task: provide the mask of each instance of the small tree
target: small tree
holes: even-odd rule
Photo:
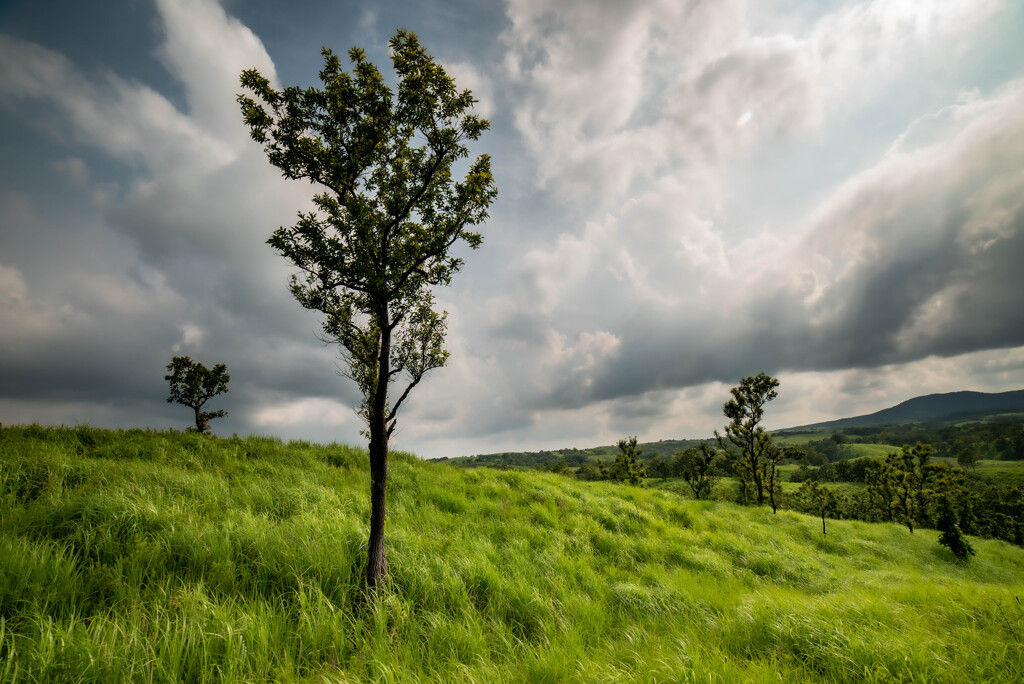
[[[893,481],[887,464],[871,461],[866,468],[865,475],[867,502],[867,509],[876,511],[881,519],[887,522],[895,522],[895,512],[894,505],[895,495],[893,491]]]
[[[476,101],[469,90],[457,90],[452,79],[420,45],[415,34],[400,29],[390,41],[391,59],[398,78],[396,92],[387,86],[382,75],[359,48],[349,50],[352,72],[345,72],[337,55],[323,48],[322,89],[291,86],[278,91],[255,68],[242,72],[241,85],[256,97],[237,96],[252,138],[263,145],[269,161],[290,179],[307,179],[322,191],[313,197],[315,211],[300,214],[295,226],[277,229],[267,242],[301,272],[292,278],[291,291],[302,307],[323,313],[325,339],[339,343],[349,377],[356,382],[364,399],[357,412],[366,421],[369,441],[371,511],[366,584],[372,590],[386,578],[388,567],[385,546],[386,487],[389,439],[395,429],[398,410],[428,371],[444,366],[449,356],[444,346],[445,314],[434,311],[431,287],[447,285],[464,262],[451,252],[460,241],[475,249],[482,243],[481,235],[468,229],[484,221],[497,192],[487,154],[470,163],[463,181],[452,180],[453,165],[469,155],[464,141],[477,140],[490,124],[469,112]],[[392,384],[401,381],[405,386],[391,395]]]
[[[839,503],[834,493],[829,489],[820,485],[815,480],[807,480],[798,488],[797,499],[805,510],[821,517],[823,537],[827,535],[826,526],[826,517],[837,514],[839,509]]]
[[[702,442],[696,447],[689,448],[677,455],[675,461],[677,471],[693,492],[696,499],[708,498],[719,479],[713,472],[712,464],[717,455],[717,450],[709,444]]]
[[[644,466],[646,473],[648,477],[665,479],[672,475],[672,464],[670,461],[659,454],[657,454],[649,459]]]
[[[592,463],[584,463],[576,471],[575,475],[578,479],[586,481],[594,481],[604,479],[602,476],[601,469],[596,465]]]
[[[913,446],[904,444],[899,452],[893,452],[887,455],[882,474],[888,480],[888,488],[894,497],[895,509],[912,534],[914,530],[914,524],[922,515],[925,503],[925,486],[935,474],[936,468],[928,462],[934,447],[918,442]]]
[[[620,451],[610,469],[612,479],[629,481],[632,485],[641,485],[646,472],[639,460],[642,450],[637,444],[637,436],[632,436],[627,439],[620,439],[617,444]]]
[[[958,464],[962,467],[969,467],[973,470],[976,470],[976,466],[979,460],[977,452],[974,447],[970,445],[960,450],[958,454],[957,459]]]
[[[788,460],[798,460],[802,458],[803,454],[802,450],[797,447],[772,445],[764,454],[764,469],[765,475],[764,480],[773,514],[777,513],[777,509],[782,495],[782,490],[778,475],[778,466]]]
[[[723,407],[723,412],[730,422],[725,428],[724,436],[715,431],[715,436],[723,450],[732,455],[734,472],[740,480],[741,491],[745,486],[752,489],[757,505],[763,505],[765,498],[765,459],[772,446],[772,439],[761,423],[766,403],[777,397],[779,381],[763,372],[756,376],[743,378],[738,386],[731,389],[732,398]],[[731,444],[737,451],[730,449]]]
[[[936,497],[936,526],[940,533],[938,540],[939,544],[947,547],[958,558],[965,561],[975,554],[973,547],[966,538],[959,525],[959,517],[948,495],[939,493]]]
[[[228,392],[227,385],[230,379],[224,363],[218,364],[208,370],[202,363],[194,362],[187,356],[175,356],[166,368],[168,372],[164,379],[170,382],[170,394],[167,399],[168,403],[178,403],[193,409],[195,422],[194,431],[200,434],[208,433],[210,420],[228,415],[225,410],[211,411],[202,411],[203,407],[210,398]]]

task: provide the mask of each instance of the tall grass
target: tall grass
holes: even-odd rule
[[[368,511],[367,455],[350,447],[258,438],[217,439],[183,433],[34,427],[0,429],[0,682],[139,681],[517,682],[602,681],[680,682],[789,681],[1024,681],[1024,550],[996,541],[972,540],[979,555],[966,566],[936,544],[934,532],[835,520],[823,539],[818,520],[795,513],[688,500],[675,493],[572,480],[552,474],[457,469],[393,453],[389,483],[389,585],[376,600],[366,600],[360,588]]]

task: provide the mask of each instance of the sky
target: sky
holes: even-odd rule
[[[738,379],[764,371],[780,378],[780,395],[765,412],[771,429],[873,412],[918,395],[962,390],[1003,391],[1024,388],[1024,5],[1017,0],[719,0],[564,0],[376,2],[324,0],[108,0],[103,2],[4,0],[0,10],[0,422],[185,429],[191,411],[167,402],[166,365],[175,354],[229,366],[231,390],[208,404],[230,412],[213,431],[361,444],[357,388],[338,372],[338,349],[318,341],[319,318],[295,303],[287,289],[289,266],[264,241],[311,205],[312,185],[283,178],[249,137],[236,102],[240,71],[254,66],[278,85],[316,85],[322,45],[342,54],[359,45],[393,84],[387,41],[399,27],[412,30],[462,88],[471,88],[491,126],[469,152],[490,155],[499,191],[478,250],[460,249],[466,266],[435,298],[449,314],[449,366],[433,371],[403,406],[391,445],[427,458],[609,444],[629,434],[646,441],[708,436],[725,423],[721,408]]]

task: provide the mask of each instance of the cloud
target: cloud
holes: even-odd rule
[[[1024,246],[1024,84],[1016,82],[984,103],[953,137],[912,152],[886,157],[836,190],[804,223],[798,240],[760,251],[733,264],[731,278],[713,287],[709,295],[668,311],[645,310],[643,318],[683,321],[687,324],[657,323],[646,329],[622,336],[622,355],[610,362],[594,387],[593,400],[640,392],[653,387],[683,387],[713,379],[724,381],[762,368],[770,371],[862,368],[1024,344],[1024,274],[1017,265]],[[681,348],[665,342],[684,339],[688,328],[697,331]]]
[[[800,22],[762,20],[772,9],[738,0],[612,3],[509,0],[502,28],[466,42],[464,24],[411,14],[431,26],[430,44],[462,87],[471,87],[494,126],[485,141],[503,192],[484,231],[487,241],[438,301],[449,313],[450,367],[429,375],[400,415],[397,444],[426,455],[609,443],[629,433],[645,439],[706,435],[721,423],[720,405],[738,378],[765,370],[783,377],[783,395],[772,409],[779,426],[881,408],[925,388],[947,392],[977,376],[987,389],[1010,389],[1020,374],[1024,178],[1024,86],[970,67],[981,30],[1008,17],[1009,2],[940,0],[805,4]],[[259,37],[214,0],[157,0],[154,51],[169,80],[140,83],[16,36],[0,35],[0,117],[21,119],[41,138],[39,162],[47,181],[0,187],[0,411],[4,417],[188,424],[176,407],[165,405],[164,365],[175,352],[228,365],[233,379],[222,430],[359,441],[355,387],[335,375],[335,351],[316,342],[317,316],[300,308],[286,292],[288,265],[263,243],[271,231],[309,206],[310,185],[283,180],[248,136],[234,100],[239,71],[252,65],[276,82],[277,69]],[[363,44],[385,46],[375,27],[394,8],[368,5],[342,18],[367,30]],[[942,57],[965,65],[957,77],[931,77]]]
[[[172,354],[183,352],[210,363],[226,361],[234,377],[231,416],[225,426],[237,429],[257,417],[268,386],[280,397],[351,396],[335,376],[332,358],[310,333],[318,323],[291,300],[286,289],[288,266],[263,243],[269,233],[308,205],[310,190],[280,178],[248,136],[234,100],[241,69],[254,66],[275,80],[274,66],[259,40],[215,2],[158,2],[163,34],[158,53],[169,72],[185,86],[187,109],[181,110],[151,86],[122,79],[113,72],[86,72],[57,51],[10,36],[0,36],[0,93],[10,106],[48,113],[36,123],[57,141],[83,146],[89,154],[63,158],[53,168],[94,193],[45,212],[42,198],[11,192],[4,198],[5,236],[15,244],[18,263],[32,264],[31,273],[3,263],[3,276],[10,288],[0,314],[20,321],[0,333],[5,352],[0,362],[2,395],[66,401],[92,400],[149,416],[172,415],[173,408],[161,407],[166,390],[162,369]],[[96,180],[89,167],[105,157],[120,161],[124,170],[113,184]]]
[[[460,61],[456,62],[442,62],[445,72],[454,79],[456,87],[460,90],[470,89],[474,97],[477,101],[473,108],[473,112],[480,117],[487,118],[492,116],[495,111],[496,94],[494,83],[485,73],[469,62]]]

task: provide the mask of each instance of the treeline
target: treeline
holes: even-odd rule
[[[849,456],[850,450],[846,445],[859,443],[891,445],[898,448],[905,444],[931,444],[937,457],[957,458],[966,453],[977,459],[998,460],[1024,460],[1024,423],[1002,420],[955,425],[943,424],[935,421],[900,425],[861,427],[849,427],[818,440],[811,440],[804,445],[810,465],[819,465],[825,462],[841,460]],[[796,432],[787,432],[783,435],[805,434]]]
[[[871,522],[899,522],[909,526],[938,528],[942,515],[948,515],[947,508],[952,508],[964,533],[1003,540],[1024,546],[1024,487],[994,484],[962,469],[931,461],[935,451],[931,445],[918,442],[914,446],[904,445],[898,450],[894,450],[882,461],[866,457],[829,463],[818,467],[801,466],[790,475],[790,481],[816,484],[827,482],[863,483],[866,487],[853,493],[837,496],[832,517],[863,520]]]
[[[555,467],[561,462],[568,468],[578,468],[587,464],[597,465],[599,461],[607,463],[614,460],[619,450],[616,446],[600,446],[580,449],[568,447],[554,450],[545,450],[534,452],[505,452],[458,457],[443,457],[433,460],[463,467],[488,467],[500,469],[517,468],[533,468],[549,470]],[[640,444],[641,459],[648,461],[658,456],[669,460],[675,453],[698,444],[701,440],[690,440],[666,440]]]

